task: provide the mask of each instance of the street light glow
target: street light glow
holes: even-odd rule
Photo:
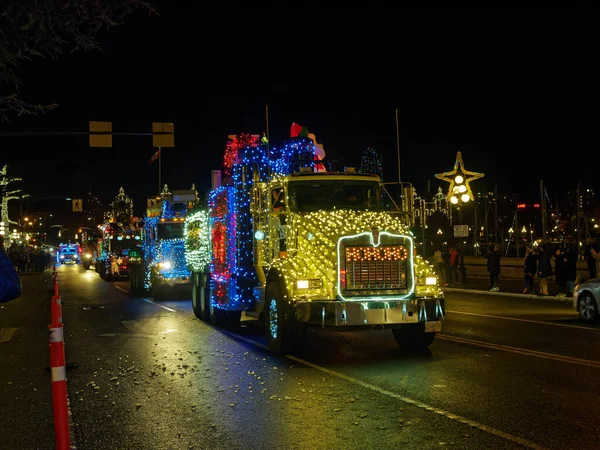
[[[461,175],[457,175],[455,178],[455,182],[456,184],[460,184],[463,183],[464,179]]]
[[[459,201],[457,197],[453,196],[452,196],[450,200],[452,204],[458,204]]]
[[[462,202],[466,203],[470,201],[470,199],[469,195],[465,193],[461,197]]]

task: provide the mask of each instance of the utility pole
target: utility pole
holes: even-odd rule
[[[518,210],[515,210],[515,237],[516,253],[516,257],[518,258],[520,257],[519,250],[519,233],[520,233],[518,221]]]
[[[581,195],[580,184],[578,181],[577,186],[577,190],[576,203],[577,201],[576,210],[576,220],[577,240],[577,244],[578,248],[579,248],[581,240]]]
[[[542,211],[542,242],[546,243],[547,223],[546,199],[545,195],[543,182],[541,179],[540,184],[541,205]]]
[[[478,240],[479,233],[478,224],[478,198],[477,196],[475,200],[474,215],[474,220],[473,245],[472,243],[473,251],[473,256],[477,256]]]
[[[495,221],[495,228],[494,233],[495,239],[495,243],[499,243],[499,232],[498,234],[499,227],[498,206],[498,188],[496,183],[494,186],[494,193],[495,209],[494,213],[495,215],[494,219]]]

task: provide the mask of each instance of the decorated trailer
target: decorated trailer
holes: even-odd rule
[[[351,172],[328,172],[316,169],[324,165],[315,158],[315,140],[296,136],[279,150],[257,142],[238,148],[236,155],[225,159],[225,176],[222,181],[218,171],[213,171],[213,186],[204,209],[186,219],[186,231],[196,233],[196,237],[186,240],[188,264],[192,272],[194,314],[199,318],[219,326],[227,326],[239,322],[242,312],[263,322],[269,347],[277,355],[290,350],[302,342],[307,327],[331,328],[342,331],[379,328],[390,328],[399,346],[427,348],[440,330],[445,310],[444,297],[431,266],[415,254],[413,238],[404,222],[396,214],[383,210],[381,180],[377,175]]]

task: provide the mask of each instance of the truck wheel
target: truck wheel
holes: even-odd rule
[[[196,273],[194,272],[192,276],[192,305],[194,314],[197,318],[206,322],[210,322],[210,317],[209,308],[207,304],[208,297],[206,288],[207,278],[205,274],[201,273]]]
[[[277,355],[282,355],[288,352],[292,347],[292,328],[291,319],[289,316],[289,310],[284,302],[279,286],[276,282],[272,282],[267,285],[266,293],[265,314],[265,322],[267,342],[270,350]]]
[[[434,341],[436,334],[435,332],[426,333],[424,323],[417,323],[415,324],[410,324],[402,325],[398,328],[392,329],[393,335],[397,343],[401,348],[409,350],[427,349]]]

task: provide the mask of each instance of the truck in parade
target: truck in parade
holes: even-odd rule
[[[383,209],[381,177],[352,170],[328,171],[324,160],[324,150],[312,135],[293,136],[281,149],[272,148],[268,142],[248,135],[230,136],[226,149],[223,171],[213,171],[212,186],[205,204],[190,212],[185,220],[186,254],[192,281],[192,303],[194,314],[200,319],[218,326],[231,326],[239,323],[242,314],[263,321],[268,345],[272,352],[281,354],[301,346],[307,327],[318,327],[342,331],[391,328],[398,345],[409,348],[427,348],[433,341],[445,314],[444,297],[431,266],[416,255],[413,237],[399,215]]]
[[[134,261],[141,258],[141,233],[140,226],[141,220],[133,216],[133,202],[121,188],[115,199],[111,204],[111,211],[107,213],[104,221],[99,227],[101,236],[96,242],[95,248],[88,248],[88,253],[92,254],[91,258],[84,258],[93,260],[96,270],[102,279],[109,281],[119,279],[128,279],[130,271],[130,264]]]
[[[155,299],[168,298],[172,291],[180,287],[189,289],[190,283],[190,272],[185,258],[184,237],[184,221],[190,209],[197,201],[196,189],[168,191],[166,185],[161,197],[151,206],[147,210],[147,214],[144,220],[142,233],[143,245],[143,258],[141,272],[143,279],[143,291],[148,292]]]

